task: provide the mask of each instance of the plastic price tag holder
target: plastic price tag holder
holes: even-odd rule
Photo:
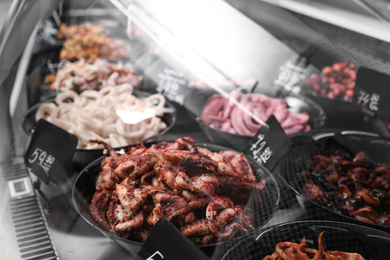
[[[175,259],[198,260],[209,260],[209,258],[196,246],[188,239],[176,228],[166,219],[160,219],[155,225],[155,226],[136,257],[134,260],[160,260],[164,259],[169,260]]]
[[[244,153],[250,156],[256,160],[258,164],[265,166],[270,171],[274,168],[291,146],[291,140],[286,134],[284,130],[281,126],[277,119],[273,115],[268,118],[266,122],[267,125],[262,126],[251,140],[248,148],[244,150]]]
[[[72,159],[75,152],[78,141],[76,136],[41,118],[36,124],[33,135],[26,152],[24,156],[24,160],[26,165],[32,173],[38,177],[40,181],[46,184],[50,182],[58,186],[65,182],[71,170],[72,164]]]
[[[390,120],[390,75],[386,74],[364,67],[359,67],[357,71],[357,76],[352,101],[356,104],[362,107],[364,112],[373,117],[377,115],[383,119],[389,122]]]

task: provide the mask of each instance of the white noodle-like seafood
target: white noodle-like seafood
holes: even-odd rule
[[[114,147],[119,147],[137,143],[156,135],[167,127],[160,117],[163,113],[165,102],[164,96],[157,94],[152,95],[144,100],[138,98],[132,94],[132,89],[126,86],[121,87],[110,87],[99,90],[101,91],[89,90],[77,94],[75,91],[69,90],[59,93],[55,99],[55,103],[45,103],[40,106],[35,115],[36,121],[43,118],[56,125],[70,132],[79,138],[78,149],[98,149],[103,146],[88,142],[94,139],[103,141]],[[132,119],[140,118],[133,123],[127,123],[126,116]],[[119,116],[118,110],[123,111],[125,116]]]

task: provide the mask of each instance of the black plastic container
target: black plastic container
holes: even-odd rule
[[[320,219],[324,218],[333,220],[350,222],[375,228],[390,232],[390,225],[381,225],[360,220],[353,217],[346,212],[331,206],[320,203],[303,195],[303,188],[311,179],[306,177],[303,173],[310,169],[313,156],[318,155],[331,156],[336,154],[349,156],[349,160],[352,160],[354,156],[360,152],[365,152],[368,161],[375,164],[389,164],[390,160],[390,139],[385,137],[380,137],[378,134],[366,132],[345,130],[346,131],[338,131],[325,130],[314,133],[308,133],[292,137],[292,145],[279,164],[275,167],[274,171],[280,178],[283,182],[281,185],[289,189],[295,194],[298,201],[312,219]]]
[[[216,93],[214,90],[210,90],[199,90],[196,96],[193,96],[185,102],[185,106],[190,114],[198,123],[202,130],[211,141],[217,144],[243,151],[249,146],[249,142],[254,137],[225,132],[218,129],[216,129],[204,124],[198,120],[202,112],[204,106],[209,98]],[[280,98],[285,100],[291,113],[297,113],[306,112],[310,117],[309,124],[312,129],[320,128],[324,123],[326,119],[326,115],[323,109],[318,104],[306,97],[300,95],[289,93],[282,92],[278,93],[261,93],[273,98]]]
[[[247,158],[252,167],[256,177],[265,179],[266,183],[265,188],[258,193],[261,197],[262,203],[256,203],[250,196],[247,206],[253,208],[254,217],[253,222],[257,224],[257,227],[249,231],[246,235],[235,238],[230,241],[220,242],[215,244],[199,247],[204,253],[211,257],[218,251],[220,255],[220,251],[226,252],[227,249],[245,237],[258,230],[268,222],[273,216],[277,210],[280,197],[278,183],[272,174],[266,169],[259,166],[252,158]],[[91,199],[95,192],[95,186],[100,170],[100,165],[103,158],[99,158],[87,166],[78,176],[74,184],[72,193],[74,205],[79,214],[92,226],[101,232],[107,237],[129,251],[131,254],[136,255],[142,247],[142,243],[125,239],[110,233],[106,226],[105,228],[92,217],[90,210]],[[225,150],[233,150],[212,144],[197,143],[196,146],[204,147],[214,152]],[[147,147],[155,142],[146,143]]]
[[[304,221],[284,223],[267,228],[259,231],[251,237],[244,240],[228,251],[222,259],[225,260],[263,260],[264,256],[271,255],[275,250],[275,246],[280,242],[294,242],[299,244],[304,237],[307,243],[308,248],[318,249],[318,238],[321,232],[325,231],[322,238],[325,251],[342,251],[352,253],[358,253],[368,260],[383,260],[388,259],[390,252],[390,234],[374,229],[353,224],[338,222],[320,220],[322,221]]]
[[[80,171],[91,162],[101,157],[102,156],[107,155],[108,151],[105,149],[77,149],[73,157],[73,166],[75,170]],[[28,135],[32,135],[34,130],[35,122],[35,115],[37,110],[41,104],[49,102],[55,102],[51,99],[39,103],[35,105],[30,108],[23,114],[21,123],[23,129]],[[174,125],[176,121],[176,110],[172,103],[167,99],[165,106],[166,111],[162,117],[162,121],[168,126],[157,135],[148,139],[148,141],[152,141],[162,135],[168,132]],[[133,94],[139,98],[145,98],[153,94],[141,91],[134,90]],[[116,151],[126,150],[130,145],[120,147],[113,147]]]

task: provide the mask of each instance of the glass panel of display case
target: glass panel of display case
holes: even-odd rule
[[[176,241],[193,252],[192,257],[203,259],[278,259],[279,255],[307,254],[321,259],[322,255],[384,260],[388,256],[389,230],[389,127],[381,113],[369,113],[352,100],[359,66],[386,73],[388,66],[387,42],[322,21],[268,1],[212,1],[142,0],[78,1],[68,0],[41,8],[28,2],[14,18],[20,22],[6,26],[8,37],[1,43],[0,56],[11,59],[0,78],[4,115],[0,118],[10,137],[0,139],[10,144],[0,150],[9,157],[0,163],[1,208],[0,213],[0,259],[160,259],[175,254]],[[309,6],[314,1],[299,1]]]

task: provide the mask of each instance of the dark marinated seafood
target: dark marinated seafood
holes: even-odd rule
[[[226,97],[221,94],[215,94],[209,98],[202,112],[201,117],[197,120],[211,127],[222,131],[245,136],[254,136],[261,126],[261,122],[257,122],[254,118],[257,118],[264,122],[272,115],[274,115],[288,135],[309,131],[312,127],[308,124],[310,117],[307,113],[292,113],[288,110],[288,106],[285,100],[278,98],[272,98],[262,94],[243,94],[233,91]],[[241,106],[235,105],[240,102]]]
[[[326,260],[330,259],[339,260],[365,260],[360,254],[356,253],[350,253],[338,251],[325,251],[322,241],[322,237],[325,231],[323,231],[319,236],[318,241],[319,249],[308,248],[306,243],[305,236],[299,244],[291,242],[281,242],[276,245],[274,253],[263,258],[263,260],[293,260],[297,259],[308,260]]]
[[[164,218],[168,220],[173,224],[187,237],[197,245],[205,245],[214,243],[219,239],[229,239],[256,227],[253,218],[251,209],[245,205],[252,190],[262,190],[266,184],[264,179],[257,180],[249,163],[242,154],[229,151],[213,152],[203,147],[194,147],[195,141],[187,136],[172,142],[163,142],[153,145],[148,148],[142,144],[133,147],[126,153],[122,155],[113,155],[104,159],[101,164],[101,169],[96,185],[96,192],[93,197],[90,208],[93,216],[97,221],[109,229],[112,233],[124,238],[144,242],[153,227],[159,219]]]
[[[302,177],[307,181],[302,190],[303,195],[313,201],[327,207],[340,214],[352,217],[359,220],[380,225],[390,226],[390,165],[380,164],[375,164],[368,161],[364,153],[360,151],[351,161],[345,155],[337,155],[329,156],[317,155],[313,156],[310,169],[304,172]]]

